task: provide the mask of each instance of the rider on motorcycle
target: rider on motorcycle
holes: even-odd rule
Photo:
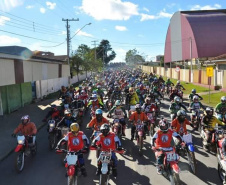
[[[89,107],[92,106],[92,109],[96,110],[98,108],[104,108],[104,104],[99,100],[98,99],[97,95],[95,94],[92,95],[92,100],[90,100],[87,106]]]
[[[23,116],[22,116],[21,120],[22,124],[21,122],[16,129],[14,131],[12,135],[13,137],[17,136],[15,135],[20,132],[22,134],[26,137],[28,138],[28,143],[32,145],[29,146],[34,147],[35,142],[36,138],[37,130],[35,123],[31,122],[30,123],[30,119],[29,115],[25,115]],[[36,149],[34,148],[33,148],[34,150]]]
[[[171,128],[180,135],[187,134],[187,130],[186,125],[190,125],[192,128],[193,126],[186,118],[186,112],[183,110],[179,110],[177,113],[177,117],[173,120],[171,124]]]
[[[91,137],[91,140],[93,140],[94,136],[94,132],[100,129],[101,125],[105,124],[103,123],[108,123],[109,125],[109,121],[102,115],[103,113],[101,109],[97,109],[95,112],[96,117],[95,117],[88,123],[86,128],[88,129],[90,128],[94,128],[94,131]]]
[[[180,98],[176,96],[175,98],[174,96],[174,102],[170,105],[169,109],[171,116],[171,120],[173,120],[176,116],[177,112],[181,109],[181,107],[187,112],[188,112],[187,107],[186,109],[185,105],[180,102]]]
[[[58,142],[56,149],[57,150],[59,149],[62,142],[67,141],[68,145],[68,150],[76,152],[83,149],[87,151],[88,153],[89,147],[89,141],[86,135],[81,131],[80,132],[79,124],[77,123],[72,123],[70,126],[70,130],[71,130],[67,135]],[[81,170],[81,172],[83,176],[87,176],[87,172],[86,172],[84,160],[83,155],[81,152],[78,156],[79,166]],[[84,142],[85,140],[85,144]]]
[[[58,110],[56,105],[54,104],[51,105],[51,110],[50,110],[42,121],[45,122],[46,122],[49,117],[51,117],[53,119],[59,118],[60,116],[60,111]]]
[[[221,99],[221,103],[218,103],[215,108],[216,115],[217,119],[219,119],[221,121],[225,119],[226,119],[226,113],[225,115],[226,111],[226,97],[224,96],[222,96]]]
[[[181,90],[181,89],[186,90],[183,85],[180,84],[180,80],[178,80],[176,85],[175,86],[176,89]]]
[[[119,86],[115,86],[115,90],[113,92],[111,96],[111,101],[114,102],[117,100],[121,99],[122,94],[120,89]]]
[[[166,80],[165,85],[171,87],[169,86],[174,86],[174,83],[169,79],[171,78],[167,78],[167,82]]]
[[[91,145],[91,146],[96,147],[98,144],[101,148],[100,150],[106,151],[104,150],[113,150],[117,149],[118,150],[122,150],[122,148],[120,140],[117,135],[116,135],[112,132],[110,132],[110,127],[109,125],[105,123],[100,128],[101,134],[98,135],[93,141]],[[113,164],[112,173],[115,178],[117,175],[117,157],[114,151],[112,151],[111,161],[112,160],[113,162]],[[101,165],[99,161],[98,160],[96,175],[99,175],[101,172]]]
[[[59,100],[60,98],[64,99],[67,92],[67,90],[65,86],[61,86],[61,88],[58,98]]]
[[[122,125],[122,135],[125,136],[125,133],[126,123],[124,119],[125,118],[127,118],[127,114],[125,110],[121,105],[121,104],[120,100],[117,100],[115,104],[115,107],[114,105],[110,111],[109,110],[108,116],[111,117],[111,114],[114,113],[114,119],[119,119],[119,121]]]
[[[126,96],[126,105],[136,105],[139,101],[139,99],[137,93],[135,92],[134,91],[133,87],[130,87],[129,90],[129,92]]]
[[[135,109],[136,107],[136,111],[132,114],[131,115],[129,118],[129,121],[134,123],[132,123],[131,134],[131,141],[135,140],[134,139],[134,135],[136,128],[136,126],[135,126],[138,121],[143,121],[144,123],[144,129],[145,133],[148,131],[147,124],[148,119],[145,113],[143,112],[142,112],[140,104],[136,104]],[[144,139],[146,139],[146,135],[144,133]]]
[[[157,174],[162,174],[163,164],[164,156],[165,158],[164,151],[172,151],[173,149],[173,137],[175,137],[181,141],[182,140],[180,136],[179,136],[177,132],[176,132],[171,129],[169,129],[169,125],[166,119],[163,119],[159,121],[159,129],[154,135],[151,140],[151,145],[157,149],[159,149],[162,151],[159,155],[159,152],[156,152],[157,160]]]
[[[193,97],[196,96],[198,96],[199,100],[203,100],[203,98],[199,95],[196,93],[196,89],[192,89],[192,91],[190,92],[193,92],[189,95],[189,99],[191,103],[193,101]]]
[[[193,95],[193,101],[190,106],[190,109],[194,110],[198,110],[196,109],[200,110],[201,108],[205,109],[205,107],[201,104],[203,103],[199,102],[199,97],[195,95],[194,97]]]
[[[222,122],[216,118],[213,114],[213,109],[212,109],[209,107],[207,107],[205,113],[206,111],[206,115],[203,117],[202,121],[203,129],[205,132],[207,137],[206,138],[206,142],[203,143],[206,150],[207,148],[207,144],[211,142],[211,137],[213,132],[214,134],[215,130],[216,124],[222,125],[222,126],[226,124]]]

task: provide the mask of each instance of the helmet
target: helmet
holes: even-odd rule
[[[163,119],[159,121],[159,127],[162,132],[167,132],[168,130],[168,123],[166,119]]]
[[[226,103],[226,97],[224,95],[223,97],[222,95],[221,100],[222,103]]]
[[[134,90],[131,86],[129,89],[129,91],[132,95],[134,91]]]
[[[186,112],[183,110],[179,110],[177,113],[177,115],[179,122],[183,122],[185,120],[186,116]]]
[[[141,105],[140,104],[136,104],[135,107],[137,113],[140,114],[141,112]]]
[[[115,104],[116,106],[120,106],[121,104],[120,100],[116,100]]]
[[[93,90],[92,94],[97,94],[97,91],[95,90]]]
[[[79,125],[78,123],[72,123],[70,126],[71,132],[77,134],[79,131],[80,130]]]
[[[99,85],[97,85],[97,88],[101,88],[101,86]]]
[[[99,123],[101,121],[103,117],[102,114],[102,110],[101,109],[97,109],[95,112],[96,118]]]
[[[57,110],[57,106],[54,104],[52,104],[51,107],[52,110],[55,111]]]
[[[24,117],[23,115],[21,119],[22,123],[23,124],[27,124],[30,120],[30,119],[29,115],[24,115]]]
[[[148,97],[145,98],[145,103],[149,103],[151,99]]]
[[[154,82],[157,82],[158,80],[156,76],[154,79]]]
[[[115,86],[115,89],[118,90],[119,90],[119,86]]]
[[[174,97],[174,102],[177,103],[181,102],[180,101],[180,98],[177,96]]]
[[[97,94],[92,94],[92,100],[96,101],[97,99]]]
[[[192,89],[191,93],[192,91],[192,93],[196,93],[196,89]]]
[[[140,94],[140,89],[136,89],[136,93],[139,94]]]
[[[167,78],[167,81],[170,81],[170,78]]]
[[[72,118],[71,117],[71,113],[70,109],[66,109],[64,112],[65,117],[68,119]]]
[[[79,89],[82,89],[82,86],[80,84]]]
[[[85,90],[82,90],[81,92],[82,94],[85,93]]]
[[[158,87],[155,86],[153,89],[154,91],[158,91]]]
[[[101,134],[102,132],[104,136],[107,136],[108,135],[110,130],[110,126],[106,123],[104,123],[100,128]]]
[[[180,84],[180,80],[179,81],[178,79],[177,84]]]
[[[208,116],[212,116],[213,114],[213,109],[212,109],[209,107],[206,108],[206,113]]]
[[[193,98],[193,102],[198,102],[199,101],[199,97],[195,95]]]

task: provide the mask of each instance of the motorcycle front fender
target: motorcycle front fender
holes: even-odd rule
[[[67,175],[69,176],[73,176],[75,172],[75,166],[74,165],[70,165],[68,168]]]
[[[13,151],[18,152],[23,148],[23,145],[22,144],[18,144],[15,149],[15,150]]]
[[[195,150],[194,146],[192,145],[194,144],[186,144],[188,145],[188,149],[190,152],[194,152]]]
[[[143,136],[143,131],[138,131],[138,136]]]
[[[102,165],[101,170],[102,174],[107,174],[108,170],[108,163],[102,163]]]
[[[175,173],[179,174],[180,173],[180,169],[178,165],[175,161],[171,162],[170,163],[170,167]]]

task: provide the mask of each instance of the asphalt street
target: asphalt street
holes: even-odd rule
[[[61,156],[53,151],[50,151],[48,147],[48,132],[44,126],[37,135],[38,151],[37,156],[26,158],[24,170],[19,175],[14,168],[15,158],[15,153],[11,154],[8,158],[1,162],[0,167],[0,185],[19,185],[17,184],[26,185],[62,185],[67,184],[67,178],[65,177],[66,171],[61,160]],[[118,175],[117,179],[111,178],[110,185],[148,185],[171,184],[168,180],[162,176],[156,174],[155,157],[151,149],[150,138],[148,135],[144,145],[143,156],[140,156],[135,141],[130,141],[130,124],[126,130],[126,131],[126,137],[122,139],[123,146],[126,150],[126,154],[122,155],[117,154],[118,158]],[[193,140],[195,147],[195,154],[197,161],[197,174],[195,175],[191,173],[186,158],[180,158],[179,166],[181,170],[180,177],[182,184],[194,185],[205,185],[222,184],[218,176],[217,169],[217,160],[214,154],[207,153],[202,149],[200,136],[198,132],[193,132]],[[88,175],[85,179],[83,176],[79,177],[79,184],[94,185],[98,184],[99,180],[97,176],[95,176],[96,164],[95,151],[90,151],[90,153],[85,155],[85,162]],[[161,110],[161,115],[169,119],[168,107],[170,102],[164,99]],[[85,130],[86,124],[90,121],[88,112],[84,118],[84,124],[81,129],[90,137],[92,130]],[[103,116],[107,116],[105,112]],[[16,145],[16,138],[15,140],[15,147]],[[41,116],[39,120],[42,120]]]

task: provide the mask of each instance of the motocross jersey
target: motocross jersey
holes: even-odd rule
[[[181,135],[186,134],[187,134],[187,130],[186,125],[190,125],[190,122],[185,118],[184,122],[181,124],[178,119],[174,119],[171,124],[171,127],[173,127],[173,130],[179,134]]]
[[[143,112],[142,112],[139,114],[135,111],[129,118],[130,121],[135,121],[135,123],[139,122],[140,121],[147,121],[148,119],[145,113]]]
[[[171,104],[169,108],[170,113],[172,114],[176,114],[181,108],[182,106],[186,111],[186,108],[183,104],[179,103],[178,104],[174,102],[174,103]]]
[[[115,105],[109,112],[109,114],[115,113],[114,114],[114,118],[118,118],[119,119],[124,118],[124,114],[127,118],[127,114],[124,108],[122,107],[118,108],[117,109]]]
[[[169,81],[167,81],[166,80],[165,85],[168,86],[174,85],[173,82]]]
[[[204,128],[210,131],[213,131],[216,125],[217,124],[221,125],[225,125],[225,123],[224,123],[219,120],[214,116],[210,116],[212,117],[205,115],[203,118],[202,123],[205,124],[203,125],[208,127],[206,128]]]
[[[199,110],[201,109],[199,108],[204,108],[204,107],[201,102],[192,102],[190,107],[192,108],[190,109]]]
[[[81,131],[80,130],[77,136],[73,135],[70,131],[63,139],[63,140],[68,141],[68,145],[69,151],[78,151],[84,148],[84,141],[82,140],[86,140],[86,145],[89,145],[89,141],[85,134]]]
[[[14,131],[14,134],[18,134],[16,133],[20,132],[25,136],[27,136],[32,135],[37,133],[37,129],[34,123],[32,122],[27,123],[26,125],[23,125],[21,122],[19,125]]]
[[[173,130],[169,129],[167,129],[169,130],[165,133],[160,130],[157,131],[154,135],[152,139],[152,141],[156,139],[155,144],[156,148],[170,148],[171,146],[172,138],[173,134],[175,135]],[[176,135],[178,135],[177,133]]]
[[[116,143],[115,145],[116,141],[118,143],[118,147],[121,147],[121,143],[117,135],[116,135],[112,132],[108,132],[110,133],[106,136],[105,137],[102,133],[97,136],[94,141],[95,142],[97,142],[99,146],[100,144],[101,146],[101,150],[105,151],[108,150],[115,150],[116,148]]]
[[[134,105],[136,104],[139,103],[139,99],[137,94],[135,91],[132,95],[128,93],[126,98],[126,102],[128,102],[125,104]]]
[[[105,118],[103,117],[101,122],[98,122],[96,118],[97,117],[93,118],[87,125],[87,128],[91,128],[94,127],[94,130],[99,130],[102,124],[103,125],[104,123],[108,123],[109,125],[109,121]]]
[[[157,110],[157,108],[156,103],[152,103],[148,104],[144,103],[142,106],[142,111],[143,109],[145,113],[153,111],[151,110],[153,109]]]
[[[196,96],[198,96],[201,101],[203,98],[197,94],[190,93],[192,94],[189,95],[189,99],[192,101],[193,101],[193,97]]]
[[[91,100],[88,104],[87,106],[91,106],[92,104],[92,109],[96,110],[97,109],[101,107],[103,107],[103,103],[98,100],[96,101]]]

